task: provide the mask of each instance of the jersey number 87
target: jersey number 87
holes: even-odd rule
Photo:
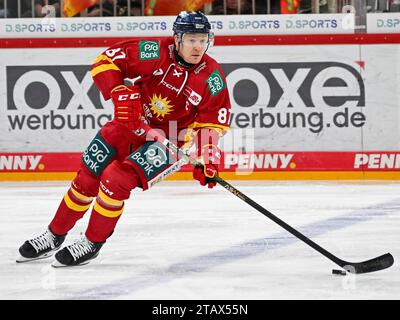
[[[230,114],[230,110],[229,110],[226,108],[220,108],[218,112],[218,120],[221,124],[225,124],[229,123]]]

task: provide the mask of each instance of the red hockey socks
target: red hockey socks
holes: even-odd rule
[[[113,199],[108,196],[99,188],[99,192],[94,204],[94,205],[86,232],[86,236],[90,241],[95,242],[105,242],[108,237],[112,234],[117,223],[123,211],[124,202],[120,200]]]
[[[99,191],[93,208],[86,233],[87,238],[93,242],[104,242],[113,232],[123,210],[124,201],[130,197],[130,193],[138,184],[140,179],[129,163],[121,163],[114,161],[105,169],[102,175]]]
[[[54,233],[58,235],[63,235],[67,233],[71,230],[77,221],[82,218],[85,213],[89,208],[93,199],[94,198],[86,196],[75,190],[72,185],[65,195],[53,219],[50,224],[50,230]]]

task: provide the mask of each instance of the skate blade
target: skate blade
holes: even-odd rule
[[[56,260],[50,265],[54,268],[62,268],[77,267],[86,265],[92,260],[89,260],[85,262],[75,265],[65,265]]]
[[[34,261],[40,260],[52,257],[54,253],[54,251],[53,251],[46,253],[38,257],[34,258],[27,258],[20,255],[16,260],[17,263],[24,263]]]

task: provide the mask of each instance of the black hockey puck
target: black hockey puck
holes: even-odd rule
[[[345,276],[347,274],[345,270],[343,270],[333,269],[332,272],[332,274],[341,275]]]

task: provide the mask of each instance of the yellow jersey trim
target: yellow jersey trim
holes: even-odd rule
[[[220,125],[213,123],[205,123],[193,122],[192,124],[188,126],[188,129],[207,128],[215,129],[220,135],[221,137],[222,135],[222,131],[229,131],[230,129],[228,126]]]
[[[101,65],[94,68],[91,72],[92,77],[94,77],[100,73],[111,70],[121,71],[120,70],[116,65],[112,64],[103,64],[105,65]]]

